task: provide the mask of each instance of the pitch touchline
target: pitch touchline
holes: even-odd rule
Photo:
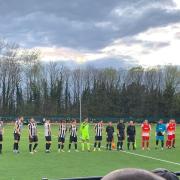
[[[157,158],[151,157],[152,156],[147,156],[143,155],[130,152],[125,151],[121,151],[121,152],[132,155],[141,157],[154,160],[164,162],[171,164],[178,165],[180,166],[180,163],[178,163],[170,161]],[[105,146],[101,146],[103,148],[107,148]],[[54,137],[57,137],[55,136],[51,135]],[[92,142],[91,145],[93,145]]]
[[[130,152],[125,151],[121,151],[124,153],[133,155],[146,158],[151,159],[158,161],[169,163],[176,165],[179,165],[180,167],[180,163],[178,163],[170,161],[157,158],[151,157],[152,156],[147,156],[143,155]]]
[[[164,162],[176,165],[179,165],[180,167],[180,163],[178,163],[170,161],[157,158],[151,157],[152,156],[147,156],[143,155],[130,152],[124,151],[120,151],[124,153],[133,155],[145,158],[152,159],[158,161]],[[101,147],[106,148],[104,146]]]

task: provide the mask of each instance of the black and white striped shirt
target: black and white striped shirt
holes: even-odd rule
[[[45,136],[51,136],[51,128],[50,123],[46,123],[44,124],[45,132]]]
[[[75,137],[77,137],[77,129],[76,125],[74,125],[72,124],[69,129],[70,135],[70,136]]]
[[[103,125],[101,123],[97,123],[95,126],[95,132],[96,136],[102,136]]]
[[[37,127],[36,123],[30,123],[28,124],[29,134],[31,136],[36,136],[37,134]]]
[[[66,133],[67,129],[65,124],[60,124],[59,129],[59,137],[64,138],[65,138]]]
[[[4,134],[3,133],[3,124],[4,123],[0,122],[0,135]]]
[[[14,133],[20,133],[22,128],[22,122],[18,120],[16,120],[15,125]]]

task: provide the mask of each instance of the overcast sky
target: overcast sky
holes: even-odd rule
[[[180,0],[0,0],[0,37],[9,41],[18,43],[21,47],[30,49],[37,48],[41,50],[41,60],[58,60],[69,61],[67,60],[84,61],[110,59],[114,59],[125,60],[129,63],[139,64],[145,66],[151,66],[159,64],[180,64]]]

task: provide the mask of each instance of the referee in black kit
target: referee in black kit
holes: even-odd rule
[[[127,147],[129,151],[130,149],[130,144],[132,143],[133,150],[137,149],[135,147],[135,141],[136,129],[133,121],[130,121],[128,126],[127,129],[127,142],[128,140]]]
[[[117,148],[118,152],[120,150],[123,150],[123,142],[125,139],[125,125],[123,120],[120,120],[118,124],[117,125],[117,138],[118,136]]]
[[[106,149],[109,150],[111,150],[112,146],[113,136],[114,138],[113,134],[114,136],[114,127],[112,126],[112,122],[109,122],[108,126],[106,127],[107,141]]]

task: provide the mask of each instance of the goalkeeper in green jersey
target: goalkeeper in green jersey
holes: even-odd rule
[[[82,142],[82,151],[86,150],[85,149],[85,145],[84,145],[86,142],[88,151],[90,151],[89,135],[89,127],[88,118],[86,118],[82,124],[81,123],[80,130]]]

